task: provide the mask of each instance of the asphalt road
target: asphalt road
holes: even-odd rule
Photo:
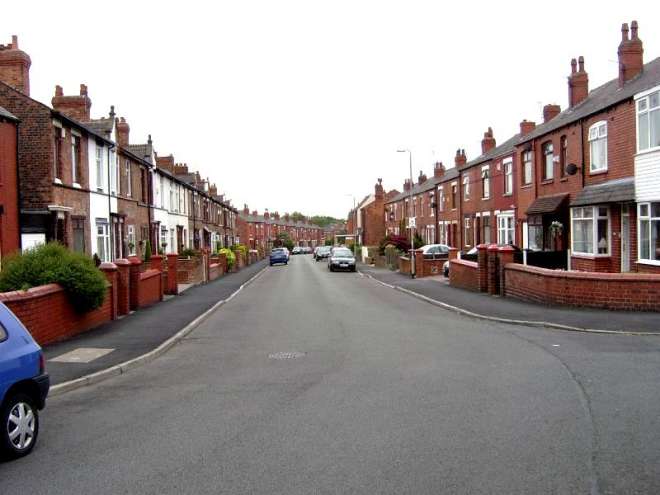
[[[51,399],[42,417],[42,432],[38,446],[29,458],[0,465],[0,493],[61,494],[329,494],[342,493],[441,494],[660,494],[660,338],[583,334],[494,324],[453,314],[351,273],[331,273],[304,255],[285,266],[271,268],[167,354],[146,366],[100,384]]]

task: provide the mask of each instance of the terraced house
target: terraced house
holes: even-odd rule
[[[322,228],[307,221],[293,221],[288,213],[281,217],[278,212],[270,213],[267,209],[262,216],[255,210],[251,211],[246,203],[243,209],[239,214],[239,229],[241,240],[251,249],[271,249],[279,233],[287,232],[295,246],[306,247],[315,247],[322,244],[324,239],[324,233]]]

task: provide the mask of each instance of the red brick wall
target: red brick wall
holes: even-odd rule
[[[507,264],[505,268],[505,295],[533,302],[623,310],[660,311],[660,276],[648,274],[633,274],[572,272],[552,270],[515,264]]]
[[[450,261],[450,268],[449,273],[450,285],[461,288],[475,291],[479,291],[478,268],[478,264],[475,262],[455,259]]]
[[[656,274],[660,275],[660,266],[651,265],[640,263],[636,263],[638,273],[641,273]]]
[[[177,273],[177,282],[180,284],[184,284],[199,283],[203,281],[203,274],[202,257],[191,257],[189,258],[181,258],[178,260]]]
[[[40,345],[44,345],[69,338],[111,320],[111,288],[110,288],[102,306],[95,310],[82,314],[77,313],[72,306],[65,291],[58,284],[51,284],[22,291],[0,293],[0,300],[20,319]]]
[[[17,170],[17,128],[14,122],[6,122],[0,121],[0,204],[4,210],[0,217],[0,256],[5,256],[19,249],[20,245],[19,234],[19,224]]]
[[[138,307],[140,308],[152,304],[161,300],[161,291],[162,279],[160,270],[149,269],[141,273],[139,279],[139,283],[140,285],[139,290]]]

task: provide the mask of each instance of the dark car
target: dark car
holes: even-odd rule
[[[330,255],[332,248],[333,247],[327,246],[320,246],[314,255],[315,261],[319,261],[319,260],[328,258]]]
[[[344,270],[356,272],[356,260],[351,250],[347,248],[334,248],[328,259],[328,267],[329,271]]]
[[[6,458],[17,458],[28,454],[35,446],[39,431],[39,411],[44,408],[50,384],[49,376],[45,371],[45,361],[41,349],[20,321],[4,304],[0,303],[0,454]]]
[[[286,250],[283,248],[275,248],[271,250],[269,262],[271,267],[276,264],[282,264],[288,265],[288,256]]]

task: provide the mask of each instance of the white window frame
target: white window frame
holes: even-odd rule
[[[129,256],[132,256],[136,255],[136,244],[135,229],[134,225],[127,225],[127,240]],[[132,243],[133,247],[130,246]]]
[[[515,225],[515,216],[513,212],[502,212],[497,215],[497,243],[501,245],[505,245],[509,244],[514,245],[515,243],[516,230]],[[511,222],[511,227],[508,226],[509,219]]]
[[[589,152],[590,156],[589,161],[589,170],[591,174],[607,172],[608,168],[608,138],[607,121],[603,120],[591,125],[588,132]],[[598,143],[603,143],[605,153],[604,154],[605,159],[604,164],[594,164],[594,157],[598,155],[594,150]]]
[[[471,221],[474,219],[468,216],[464,218],[464,243],[465,247],[472,247],[474,243],[474,235],[473,224],[476,223]],[[471,235],[472,239],[468,239],[468,234],[469,230],[473,234]],[[470,243],[466,242],[470,240]]]
[[[127,184],[127,188],[126,193],[127,197],[132,197],[132,172],[131,167],[130,160],[126,160],[125,163],[125,167]]]
[[[80,187],[80,177],[77,176],[78,167],[82,165],[78,162],[81,160],[81,152],[80,154],[82,144],[81,135],[73,131],[71,133],[71,156],[72,178],[72,182],[74,187]],[[76,140],[78,144],[78,152],[76,152]]]
[[[490,199],[490,165],[485,165],[481,167],[482,189],[482,199]]]
[[[105,186],[104,173],[103,156],[104,148],[97,145],[95,147],[96,173],[97,174],[96,181],[96,185],[97,191],[104,191]]]
[[[541,146],[541,150],[543,157],[543,168],[542,181],[549,181],[554,180],[554,146],[552,141],[545,141]]]
[[[110,226],[107,220],[101,219],[96,219],[96,245],[97,255],[102,262],[111,262],[110,233]],[[99,242],[102,242],[103,253],[99,252]]]
[[[470,184],[469,175],[465,175],[462,182],[463,188],[463,195],[464,201],[469,201],[470,195]]]
[[[513,172],[512,159],[508,158],[503,161],[504,173],[504,196],[511,196],[513,193]]]
[[[445,202],[444,187],[443,189],[442,187],[438,189],[438,211],[440,212],[444,212],[445,210],[444,204]]]
[[[528,150],[523,152],[522,158],[523,164],[523,171],[522,169],[523,177],[523,185],[528,186],[532,184],[534,180],[533,165],[534,162],[532,150]],[[529,171],[529,181],[527,175]]]
[[[572,254],[584,257],[594,258],[601,257],[611,257],[612,230],[611,213],[609,206],[600,204],[592,206],[574,207],[570,209],[571,243],[571,248]],[[585,220],[591,220],[592,224],[592,246],[593,252],[582,252],[575,249],[575,221],[582,221],[580,217],[576,218],[575,215],[576,210],[583,210],[587,210],[591,209],[591,217],[586,217]],[[598,220],[607,219],[607,253],[598,253]],[[600,215],[601,207],[607,210],[606,216]]]
[[[433,204],[435,201],[435,192],[430,192],[428,198],[429,196],[429,204],[430,212],[429,216],[434,217],[435,215],[435,208],[433,208]],[[436,206],[437,208],[437,203]]]
[[[660,113],[660,86],[659,86],[635,96],[636,120],[636,133],[637,153],[643,153],[660,150],[660,144],[653,146],[651,144],[652,140],[651,129],[651,114],[656,112]],[[645,116],[647,120],[647,130],[648,146],[644,147],[640,147],[640,121],[642,116]],[[658,99],[655,106],[651,107],[651,101],[654,96]],[[640,106],[644,106],[644,107],[640,112]],[[657,132],[660,134],[660,127]]]
[[[652,237],[651,234],[654,222],[660,222],[660,216],[652,216],[652,207],[653,203],[660,203],[660,201],[656,201],[654,202],[647,202],[639,203],[637,214],[638,219],[637,224],[637,235],[638,257],[638,263],[657,266],[660,266],[660,260],[642,257],[642,248],[641,235],[642,229],[641,225],[644,221],[649,223],[649,243],[648,248],[650,257],[653,250],[653,246],[651,242]],[[647,214],[643,216],[642,211],[643,206],[647,208]]]

